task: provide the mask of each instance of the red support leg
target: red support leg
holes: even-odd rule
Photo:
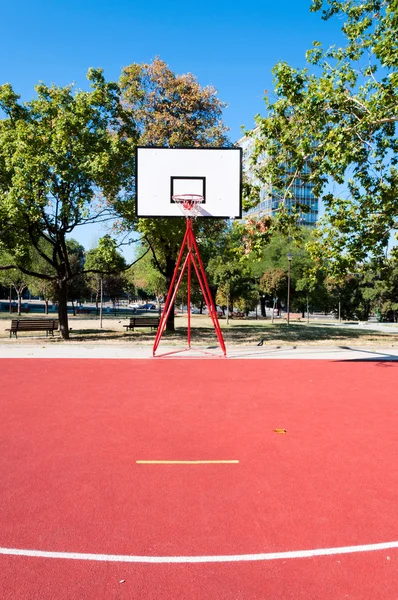
[[[187,254],[182,267],[181,271],[174,289],[172,292],[171,298],[168,297],[168,303],[166,299],[166,302],[163,311],[161,319],[159,325],[153,349],[153,355],[155,355],[156,350],[160,342],[161,336],[163,335],[167,322],[168,317],[171,310],[184,273],[189,259],[189,254]],[[176,275],[177,271],[177,266],[174,274]],[[172,286],[169,290],[173,290]],[[175,278],[173,275],[173,281]]]
[[[169,314],[172,307],[183,276],[187,268],[188,275],[188,349],[191,349],[191,312],[190,308],[191,298],[191,263],[193,264],[205,302],[217,336],[219,343],[225,357],[226,355],[226,349],[213,300],[211,294],[203,265],[193,231],[191,218],[186,218],[186,229],[174,272],[161,317],[153,348],[153,355],[154,357],[162,336],[164,332]],[[188,251],[179,274],[178,273],[185,250],[186,246]]]
[[[199,268],[196,264],[195,258],[193,254],[192,259],[198,279],[205,301],[208,311],[209,315],[212,320],[213,324],[220,346],[223,351],[224,356],[226,356],[226,349],[218,319],[217,314],[211,294],[209,290],[207,279],[204,270],[201,275]],[[204,278],[207,285],[207,290],[205,283],[202,278]]]
[[[187,315],[188,319],[187,328],[188,348],[191,349],[191,269],[192,249],[192,245],[190,237],[192,233],[192,229],[190,225],[190,230],[187,241],[188,247],[188,259],[187,272],[188,280],[187,297],[188,295],[187,302],[187,309],[188,313]]]
[[[184,251],[188,234],[188,228],[187,226],[184,236],[173,275],[169,288],[165,303],[162,314],[160,320],[153,348],[153,355],[155,355],[155,352],[158,346],[166,324],[169,311],[170,300],[173,293],[173,290],[178,271],[180,266]]]
[[[203,278],[204,285],[206,289],[207,295],[209,299],[209,303],[208,310],[211,308],[213,315],[213,322],[220,345],[223,350],[224,356],[226,356],[226,350],[220,326],[218,320],[216,309],[213,300],[208,283],[203,265],[200,255],[199,249],[195,238],[192,231],[192,241],[198,262],[201,274],[202,274]]]

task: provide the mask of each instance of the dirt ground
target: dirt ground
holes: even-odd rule
[[[385,328],[381,331],[372,329],[367,325],[354,324],[316,323],[296,322],[289,325],[281,321],[272,324],[270,319],[263,320],[237,319],[227,324],[225,319],[219,319],[225,341],[228,345],[251,345],[266,344],[311,346],[315,345],[324,346],[365,346],[374,345],[391,347],[398,346],[398,333]],[[101,330],[99,318],[85,318],[69,316],[70,342],[114,344],[129,343],[152,345],[156,331],[148,329],[140,329],[136,331],[128,331],[122,326],[129,321],[123,318],[104,318]],[[13,344],[17,343],[32,344],[45,342],[58,343],[69,343],[62,340],[59,333],[47,338],[42,332],[24,332],[11,339],[6,329],[10,327],[10,317],[3,315],[0,319],[0,342]],[[192,315],[192,343],[201,345],[218,344],[210,318],[203,315]],[[176,329],[175,333],[165,333],[163,339],[169,344],[181,344],[187,337],[187,317],[178,315],[175,321]]]

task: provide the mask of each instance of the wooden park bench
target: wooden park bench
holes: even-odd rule
[[[28,331],[26,332],[35,331],[45,331],[47,336],[49,332],[53,337],[54,331],[59,329],[59,319],[44,319],[11,319],[11,328],[5,330],[10,332],[10,339],[13,333],[17,339],[17,334],[22,331]]]
[[[144,317],[131,317],[128,324],[122,326],[128,329],[133,330],[138,327],[143,327],[158,328],[160,319],[154,316],[146,316],[148,317],[142,316]]]
[[[235,319],[242,319],[246,316],[244,312],[238,311],[230,314],[230,318]]]
[[[88,308],[87,308],[80,307],[76,308],[76,314],[92,314],[96,312],[96,310],[97,309],[88,307]]]
[[[27,313],[31,312],[30,311],[30,309],[29,305],[27,306],[21,306],[21,308],[20,312]],[[11,309],[10,313],[17,313],[18,311],[18,306],[12,306]]]
[[[289,322],[292,321],[301,321],[302,317],[302,314],[300,313],[290,313],[289,316]],[[286,313],[283,317],[283,319],[287,321],[287,315]]]

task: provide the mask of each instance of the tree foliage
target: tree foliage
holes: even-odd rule
[[[12,287],[17,295],[18,305],[18,314],[21,315],[21,302],[23,293],[31,284],[32,278],[24,273],[19,269],[15,268],[6,270],[1,270],[2,266],[10,264],[12,261],[12,257],[8,253],[2,252],[0,255],[0,283],[5,287]]]
[[[253,134],[256,140],[256,156],[259,178],[269,182],[280,192],[281,198],[286,199],[294,185],[313,184],[315,195],[323,198],[327,211],[318,237],[326,256],[339,262],[346,252],[344,268],[371,253],[378,256],[385,250],[391,231],[396,229],[398,217],[397,199],[398,187],[398,145],[396,124],[398,120],[398,0],[312,0],[311,11],[322,11],[323,19],[340,18],[345,41],[343,45],[324,48],[318,40],[307,53],[308,68],[297,69],[282,61],[274,67],[276,101],[265,97],[267,112],[265,117],[257,116],[257,129]]]
[[[19,97],[8,83],[0,87],[0,107],[6,115],[0,122],[0,250],[6,248],[12,255],[12,263],[7,267],[18,267],[23,273],[56,283],[61,333],[64,338],[68,338],[67,303],[67,283],[81,272],[73,267],[65,238],[78,226],[105,221],[114,216],[113,207],[117,200],[128,201],[133,191],[133,156],[132,148],[137,136],[134,121],[121,102],[119,86],[115,83],[106,82],[101,70],[89,69],[88,76],[92,91],[74,91],[73,86],[59,87],[40,84],[35,87],[37,97],[27,103],[19,103]],[[53,270],[53,274],[49,274],[47,269],[36,271],[31,262],[32,247]]]
[[[227,129],[222,120],[222,110],[226,105],[217,98],[217,91],[211,86],[202,87],[192,73],[177,75],[171,70],[164,61],[157,57],[149,64],[131,64],[123,69],[120,79],[124,99],[140,131],[140,143],[144,145],[167,146],[171,147],[191,145],[199,146],[224,145],[228,141],[226,135]]]
[[[85,258],[85,269],[88,273],[86,276],[87,284],[90,292],[94,294],[97,308],[101,287],[102,280],[103,293],[111,298],[113,304],[123,293],[124,289],[128,287],[126,272],[126,262],[123,256],[117,250],[117,242],[108,235],[106,235],[99,240],[97,247],[88,251]]]
[[[165,295],[167,291],[166,279],[159,271],[154,263],[154,259],[144,246],[140,245],[138,249],[138,256],[142,256],[143,258],[127,272],[127,276],[134,286],[138,296],[142,295],[145,297],[158,298]]]
[[[175,74],[161,59],[156,58],[151,64],[133,64],[124,68],[120,80],[125,106],[130,113],[139,130],[141,145],[169,147],[210,146],[226,146],[230,144],[226,135],[227,130],[222,120],[222,114],[225,104],[218,99],[216,90],[210,86],[202,87],[191,73],[181,75]],[[170,283],[179,249],[184,235],[185,219],[136,219],[133,204],[123,203],[122,210],[125,222],[143,236],[143,243],[151,249],[156,267],[165,278]],[[196,234],[202,238],[210,237],[214,239],[225,227],[224,221],[198,219],[195,225]],[[169,330],[174,328],[174,311],[172,309],[167,326]]]

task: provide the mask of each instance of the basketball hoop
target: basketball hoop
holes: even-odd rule
[[[204,199],[202,195],[196,194],[181,194],[172,196],[173,201],[178,204],[180,209],[184,216],[192,218],[196,218],[199,214],[200,206]]]

